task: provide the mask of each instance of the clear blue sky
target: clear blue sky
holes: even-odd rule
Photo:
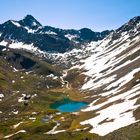
[[[0,15],[1,15],[0,19],[0,23],[2,23],[9,19],[13,19],[17,20],[22,19],[25,15],[29,14],[33,15],[36,19],[44,25],[48,25],[67,29],[70,28],[80,29],[81,28],[86,27],[90,28],[95,31],[99,31],[107,29],[113,29],[117,28],[127,21],[132,17],[140,15],[140,0],[0,0]]]

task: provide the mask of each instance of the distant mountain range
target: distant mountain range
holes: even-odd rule
[[[0,40],[6,40],[10,42],[22,42],[26,44],[32,44],[42,50],[48,51],[61,52],[65,52],[72,49],[80,44],[91,41],[95,41],[100,40],[107,36],[107,35],[111,32],[107,30],[102,32],[95,32],[87,28],[84,28],[80,30],[75,30],[73,29],[69,30],[65,30],[48,26],[42,26],[33,16],[29,15],[28,15],[23,19],[19,21],[11,20],[10,20],[0,25],[0,34],[1,32]]]

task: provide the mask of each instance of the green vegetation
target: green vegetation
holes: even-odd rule
[[[81,126],[80,122],[93,117],[96,115],[94,111],[83,113],[85,112],[73,113],[60,113],[56,110],[49,106],[54,103],[63,99],[68,99],[67,102],[71,100],[78,101],[82,101],[89,102],[85,97],[90,93],[81,94],[76,88],[80,86],[84,81],[84,75],[79,74],[82,72],[76,70],[68,71],[68,76],[64,79],[70,82],[69,89],[65,86],[62,87],[60,76],[61,76],[61,68],[49,64],[45,61],[33,56],[29,53],[22,51],[18,51],[12,50],[9,52],[1,52],[0,59],[0,94],[4,94],[4,98],[1,98],[0,105],[0,111],[3,111],[0,114],[0,139],[2,139],[6,136],[17,132],[21,130],[25,130],[25,133],[18,133],[8,138],[11,140],[126,140],[140,140],[140,124],[138,123],[132,125],[128,127],[117,130],[110,134],[104,137],[100,137],[94,134],[90,134],[89,131],[92,127],[89,125]],[[67,130],[64,132],[52,135],[46,134],[45,133],[51,130],[56,126],[56,122],[60,122],[60,125],[55,130]],[[127,89],[131,88],[136,84],[136,80],[140,78],[140,74],[138,73],[131,82],[126,85]],[[21,65],[21,62],[24,62],[24,60],[28,61],[33,62],[27,69]],[[48,74],[52,74],[58,78],[49,77]],[[45,116],[49,119],[45,121],[41,121]],[[20,71],[15,71],[14,68],[20,68]],[[136,116],[139,115],[139,110],[136,110]]]

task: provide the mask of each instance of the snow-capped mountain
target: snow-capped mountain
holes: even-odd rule
[[[22,60],[27,60],[26,55],[34,58],[31,62],[30,58],[28,62],[32,63],[31,72],[35,71],[40,72],[40,68],[42,74],[39,78],[44,81],[45,77],[48,81],[52,78],[54,81],[49,84],[47,82],[43,83],[42,80],[38,85],[42,82],[43,86],[47,84],[47,89],[52,88],[54,84],[56,89],[62,88],[60,91],[64,93],[68,90],[74,89],[80,93],[83,98],[82,100],[86,101],[90,104],[86,108],[82,109],[79,113],[78,119],[74,123],[80,122],[80,127],[88,126],[88,132],[97,134],[103,136],[121,128],[140,122],[140,45],[140,17],[135,17],[119,28],[111,31],[95,32],[89,29],[85,28],[78,30],[70,29],[72,30],[65,30],[48,26],[42,26],[35,18],[28,14],[25,18],[19,21],[10,20],[0,25],[0,45],[2,48],[2,53],[7,52],[8,55],[4,54],[4,60],[8,61],[8,63],[13,64],[15,60],[19,68],[24,68],[21,65]],[[51,75],[43,76],[42,71],[44,70]],[[14,56],[12,54],[12,59],[11,61],[10,50],[14,52]],[[14,50],[22,51],[18,54]],[[79,129],[73,130],[75,128],[71,127],[72,131],[76,131]],[[45,64],[45,68],[41,68],[43,64]],[[57,91],[54,88],[51,92]],[[66,96],[71,96],[71,93]],[[30,53],[28,55],[24,52]],[[56,69],[52,66],[58,67]],[[20,60],[15,59],[18,57]],[[72,93],[72,97],[75,97]],[[22,55],[23,52],[24,58]],[[55,71],[59,70],[59,72]]]
[[[81,125],[89,124],[94,127],[89,131],[92,133],[96,133],[103,136],[119,128],[127,126],[140,120],[139,114],[139,110],[140,88],[140,55],[139,57],[140,51],[140,17],[135,17],[121,27],[116,30],[112,32],[106,37],[102,40],[96,41],[92,41],[88,44],[79,49],[74,49],[71,51],[62,54],[53,54],[56,60],[60,63],[68,66],[68,74],[72,71],[81,71],[80,75],[84,75],[85,77],[84,82],[77,88],[82,91],[91,93],[85,97],[92,101],[87,108],[82,110],[84,112],[94,112],[94,117],[87,120],[81,122]]]
[[[8,42],[8,46],[10,44],[20,43],[19,44],[23,43],[24,44],[39,48],[39,49],[44,51],[59,52],[65,52],[68,50],[70,50],[77,46],[77,47],[82,43],[88,42],[93,40],[100,40],[110,33],[110,31],[97,32],[93,32],[93,31],[89,29],[73,30],[63,30],[61,29],[48,26],[42,26],[33,16],[29,15],[28,15],[23,19],[19,21],[11,20],[10,20],[0,25],[0,41],[3,41]]]

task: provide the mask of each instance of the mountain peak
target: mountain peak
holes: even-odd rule
[[[123,32],[127,31],[128,32],[135,29],[140,22],[140,16],[137,16],[131,19],[126,23],[116,30],[117,32],[120,31],[118,32]]]
[[[43,26],[31,15],[27,15],[23,18],[25,19],[20,20],[19,23],[23,26],[25,26],[30,27],[28,28]]]
[[[33,19],[34,20],[35,19],[32,15],[28,14],[23,18],[26,19]]]
[[[130,24],[136,24],[140,22],[140,16],[137,16],[129,20],[128,24],[132,23]]]

